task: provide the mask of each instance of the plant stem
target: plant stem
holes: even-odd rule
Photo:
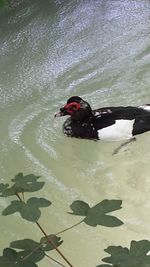
[[[23,258],[22,257],[22,261],[24,261],[28,259],[31,255],[42,247],[42,244],[41,244],[35,248],[27,255]],[[65,265],[64,265],[58,261],[51,257],[47,254],[45,252],[45,256],[47,257],[58,264],[63,267],[65,267]]]
[[[22,261],[26,260],[35,252],[42,247],[42,244],[39,245],[30,252],[29,254],[22,258]]]
[[[83,222],[84,220],[84,219],[75,224],[63,230],[56,233],[55,235],[58,235],[67,231],[68,230],[69,230],[77,226]]]
[[[77,226],[83,222],[84,220],[84,219],[75,224],[65,229],[60,231],[55,234],[56,236],[67,231],[68,230],[69,230]],[[41,244],[35,248],[27,255],[22,259],[23,261],[27,259],[35,252],[42,247],[42,244]],[[54,261],[55,261],[59,264],[63,266],[65,265],[62,265],[62,264],[58,262],[47,254],[45,252],[45,255]]]
[[[51,244],[56,250],[60,255],[67,263],[70,267],[74,267],[73,266],[68,260],[61,252],[57,247],[53,241],[51,240],[50,239],[42,227],[37,221],[36,224],[38,227],[42,232],[46,238],[49,244]],[[19,194],[17,192],[16,195],[20,201],[24,202],[21,198]]]
[[[36,222],[36,224],[38,227],[42,232],[46,238],[49,244],[53,245],[53,246],[60,255],[67,263],[70,267],[74,267],[73,266],[68,260],[61,252],[57,247],[51,239],[50,241],[50,239],[44,230],[38,222]]]
[[[17,192],[16,195],[20,201],[24,202],[21,198],[19,194]]]

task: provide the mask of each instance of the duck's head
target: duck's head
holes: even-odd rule
[[[63,106],[65,107],[60,108],[60,110],[56,115],[55,113],[55,117],[59,117],[63,116],[70,115],[73,120],[86,121],[90,120],[89,119],[92,115],[92,110],[89,104],[81,98],[78,96],[73,96],[67,100],[67,103]]]

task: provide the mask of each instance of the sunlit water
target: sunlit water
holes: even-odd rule
[[[70,204],[77,199],[83,200],[93,205],[106,198],[123,200],[123,209],[114,213],[125,223],[122,227],[114,228],[97,227],[93,228],[83,224],[61,235],[64,242],[61,249],[75,267],[93,267],[99,264],[102,257],[106,255],[103,250],[110,244],[128,246],[131,240],[148,239],[150,234],[149,200],[150,182],[150,140],[150,132],[139,136],[136,141],[120,151],[117,155],[112,156],[113,151],[121,143],[97,142],[66,138],[62,132],[62,126],[64,119],[54,119],[54,115],[71,95],[80,95],[85,99],[95,108],[110,105],[137,105],[150,102],[150,42],[149,35],[150,23],[149,19],[150,5],[148,0],[124,1],[102,0],[88,1],[48,1],[30,1],[15,10],[1,11],[0,22],[0,173],[1,181],[8,182],[20,171],[25,174],[34,173],[41,176],[46,185],[44,189],[35,194],[50,199],[54,205],[42,210],[41,224],[48,233],[56,233],[77,222],[81,219],[68,214]],[[1,235],[0,249],[8,246],[10,241],[25,238],[32,238],[38,241],[42,235],[34,224],[23,221],[17,214],[13,216],[1,217],[0,229]],[[59,266],[47,260],[38,263],[40,267]],[[9,200],[0,199],[1,210],[6,206]],[[55,253],[51,253],[55,258],[60,259]]]

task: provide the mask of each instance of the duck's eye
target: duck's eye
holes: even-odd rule
[[[71,109],[76,110],[79,108],[78,105],[74,104],[72,104]]]

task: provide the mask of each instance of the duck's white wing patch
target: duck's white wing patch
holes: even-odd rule
[[[98,131],[98,136],[100,140],[105,140],[116,141],[128,139],[132,138],[133,125],[135,120],[125,120],[121,119],[123,120],[116,120],[115,124],[112,125],[99,130]]]

